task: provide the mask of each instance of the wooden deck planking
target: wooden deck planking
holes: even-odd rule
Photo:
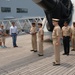
[[[1,51],[0,49],[0,54],[2,53],[2,55],[0,55],[2,57],[0,57],[1,61],[0,62],[4,62],[4,60],[1,59],[6,59],[5,61],[7,61],[7,64],[10,59],[14,60],[11,62],[18,61],[18,64],[21,60],[21,62],[24,61],[19,59],[22,59],[23,56],[25,60],[25,63],[26,65],[12,71],[10,71],[6,74],[4,75],[75,75],[75,52],[71,51],[70,55],[68,56],[62,55],[63,51],[63,48],[61,51],[61,55],[60,53],[61,57],[61,65],[59,66],[53,66],[52,62],[54,61],[53,48],[53,47],[50,43],[44,42],[44,51],[45,49],[44,53],[45,52],[43,57],[38,57],[37,53],[30,52],[31,47],[30,40],[27,39],[30,39],[30,35],[25,35],[23,36],[19,36],[18,43],[20,45],[22,45],[18,48],[15,48],[17,49],[11,47],[11,48],[10,47],[6,49],[7,50],[2,49]],[[10,46],[12,45],[7,42],[8,45]],[[26,40],[27,40],[29,41],[25,43]],[[7,40],[10,39],[9,37]],[[25,37],[26,37],[25,39],[23,38]],[[10,50],[8,50],[9,48],[10,48]],[[25,56],[24,54],[25,52]],[[9,63],[11,63],[10,61]]]

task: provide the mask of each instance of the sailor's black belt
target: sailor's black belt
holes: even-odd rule
[[[17,33],[13,33],[11,34],[15,34]]]
[[[62,36],[65,37],[71,37],[69,36]]]

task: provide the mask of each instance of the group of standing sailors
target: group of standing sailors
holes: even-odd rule
[[[59,19],[53,19],[52,18],[54,27],[52,35],[54,49],[55,61],[53,62],[53,66],[60,65],[60,48],[61,50],[60,46],[61,40],[60,42],[61,38],[63,39],[63,43],[64,51],[63,55],[67,55],[67,57],[70,53],[70,41],[72,42],[72,50],[71,51],[75,51],[75,22],[73,22],[73,26],[71,27],[69,26],[67,21],[64,22],[64,27],[63,25],[62,30],[60,27],[58,23],[59,23]]]
[[[60,28],[59,23],[59,19],[54,19],[53,17],[52,22],[54,26],[54,28],[52,34],[53,46],[54,50],[54,54],[55,58],[53,64],[53,66],[60,65],[60,52],[61,38],[63,39],[63,43],[64,51],[63,55],[67,55],[67,57],[70,53],[70,41],[72,42],[72,50],[71,51],[75,51],[75,22],[73,22],[73,26],[71,27],[69,26],[67,21],[64,22],[64,27],[63,25],[62,29]],[[32,50],[30,51],[37,52],[38,51],[39,53],[38,56],[43,56],[44,55],[43,46],[44,35],[44,31],[42,25],[42,23],[40,22],[38,22],[38,28],[40,29],[37,30],[36,22],[32,22],[32,25],[30,29],[31,38],[32,46]],[[12,22],[12,26],[10,28],[10,35],[12,38],[13,47],[18,47],[16,42],[17,40],[17,36],[18,32],[17,25],[16,27],[15,22]],[[4,30],[4,26],[2,25],[0,25],[0,48],[3,47],[7,47],[5,45],[5,36],[7,36],[7,35]],[[38,34],[38,46],[37,45],[37,32]],[[3,42],[3,46],[2,47],[2,42]],[[37,46],[38,48],[38,50],[37,50]]]
[[[61,28],[59,25],[59,19],[54,19],[53,17],[52,22],[54,26],[54,28],[52,34],[53,45],[54,51],[54,59],[55,57],[53,64],[53,66],[60,65],[60,51],[61,41],[61,37],[63,39],[63,43],[64,51],[63,55],[65,55],[69,56],[70,52],[70,40],[72,43],[72,51],[75,51],[75,22],[73,22],[73,26],[72,27],[68,25],[68,22],[66,21],[64,22],[64,26]],[[37,33],[36,24],[34,21],[34,24],[33,22],[30,30],[32,45],[32,50],[30,51],[37,52]],[[39,27],[38,34],[38,39],[39,47],[38,45],[39,49],[38,47],[39,51],[38,49],[39,53],[39,54],[37,55],[42,56],[44,55],[43,48],[43,42],[44,32],[42,27],[42,23],[38,23],[38,29]]]
[[[39,47],[38,50],[39,48],[39,52],[38,56],[43,56],[43,44],[44,32],[42,27],[42,23],[40,22],[39,21],[38,26],[39,30],[37,32],[36,24],[37,23],[33,22],[30,30],[31,37],[32,45],[32,50],[31,51],[37,52],[37,34],[38,32],[38,39],[39,43],[38,41],[39,45]]]

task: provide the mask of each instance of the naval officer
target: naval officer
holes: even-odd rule
[[[39,52],[38,56],[43,56],[43,45],[44,35],[44,31],[42,27],[42,23],[40,22],[38,22],[38,26],[39,30],[38,33],[39,45]]]
[[[55,61],[54,63],[53,61],[53,66],[60,65],[60,39],[61,35],[60,37],[61,33],[61,29],[58,23],[59,21],[59,19],[55,19],[53,18],[52,20],[54,27],[52,34],[53,43],[54,49]]]
[[[75,22],[73,22],[73,27],[71,27],[71,34],[72,46],[72,51],[75,51]]]
[[[63,28],[62,26],[62,31],[63,41],[64,51],[63,55],[69,55],[70,49],[70,42],[71,30],[70,26],[69,26],[67,21],[65,21],[64,24]]]
[[[37,34],[36,23],[34,22],[32,22],[32,25],[30,29],[31,38],[32,46],[32,50],[31,51],[37,52]]]

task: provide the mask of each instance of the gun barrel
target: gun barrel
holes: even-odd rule
[[[51,10],[56,6],[57,2],[57,0],[34,0],[32,1],[41,7],[45,10]]]

